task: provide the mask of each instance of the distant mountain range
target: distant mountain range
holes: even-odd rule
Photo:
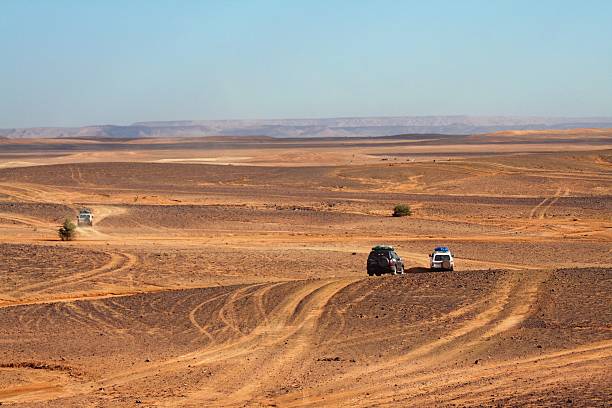
[[[306,119],[216,120],[138,122],[130,125],[103,125],[79,127],[49,127],[0,129],[0,137],[17,138],[103,137],[116,138],[177,137],[220,136],[264,136],[296,138],[301,137],[356,137],[430,133],[449,134],[464,134],[485,133],[504,130],[560,129],[581,128],[612,128],[612,117],[545,117],[467,116],[403,116],[401,117],[365,117]]]

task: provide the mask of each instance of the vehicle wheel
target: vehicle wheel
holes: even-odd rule
[[[450,270],[451,272],[454,271],[454,267],[451,267]]]
[[[406,274],[405,273],[405,268],[402,266],[400,273],[402,275]]]
[[[375,274],[373,273],[368,271],[367,275],[368,273],[368,276],[372,276]]]
[[[381,272],[375,272],[376,277],[377,276],[381,276]]]

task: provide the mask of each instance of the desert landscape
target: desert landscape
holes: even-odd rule
[[[380,137],[275,138],[259,136],[232,137],[132,138],[79,137],[46,139],[0,137],[0,403],[4,406],[42,407],[121,406],[249,406],[611,406],[612,392],[612,129],[580,129],[518,130],[468,135],[421,134]],[[365,263],[371,248],[379,244],[393,245],[406,264],[406,274],[368,277]],[[94,213],[93,227],[79,227],[74,241],[59,241],[57,230],[67,217],[72,221],[84,206]],[[454,272],[430,272],[428,255],[436,245],[449,245],[455,256]],[[397,203],[411,206],[412,216],[391,217]]]

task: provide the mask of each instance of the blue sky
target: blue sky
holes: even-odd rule
[[[4,0],[0,2],[0,127],[67,126],[158,120],[420,115],[470,114],[485,115],[612,116],[612,1],[518,1],[315,1],[120,1]]]

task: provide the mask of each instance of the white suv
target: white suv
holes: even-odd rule
[[[81,209],[77,217],[77,225],[79,226],[83,225],[92,226],[93,224],[93,215],[90,209]]]
[[[454,271],[454,259],[452,253],[448,247],[436,247],[433,252],[430,256],[430,268],[433,270],[447,270]]]

